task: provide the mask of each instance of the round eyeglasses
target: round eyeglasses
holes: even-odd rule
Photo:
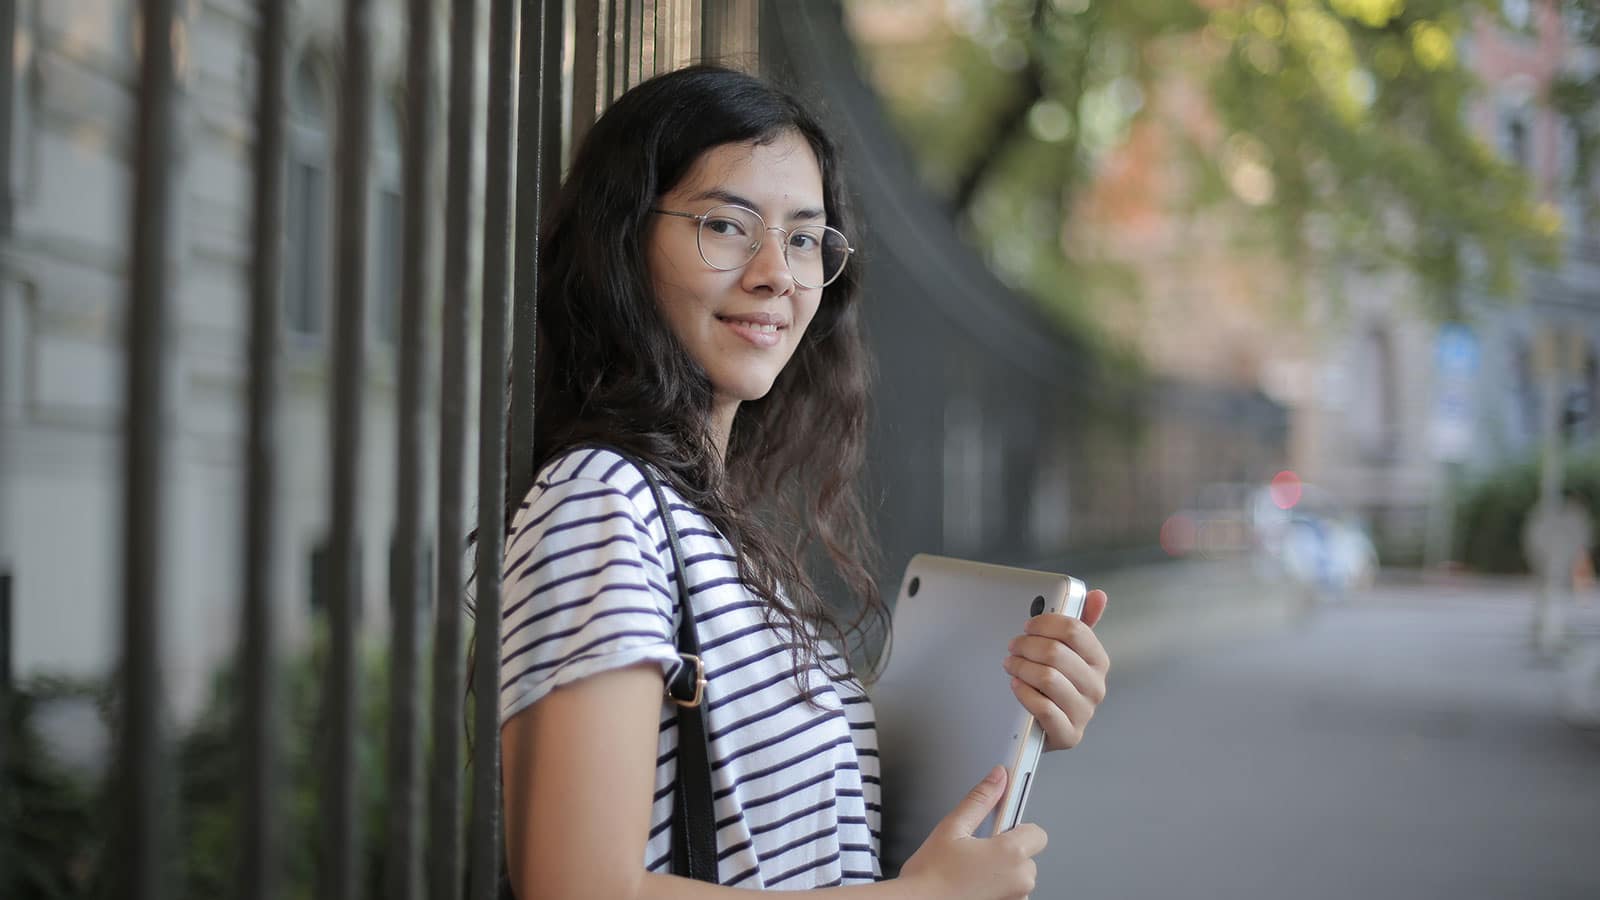
[[[819,289],[833,282],[842,272],[851,254],[855,252],[842,232],[825,225],[803,225],[788,229],[767,225],[757,212],[738,205],[721,205],[699,215],[656,208],[652,212],[694,220],[697,224],[697,246],[704,262],[715,270],[726,271],[740,269],[754,259],[764,243],[768,232],[775,231],[783,235],[783,252],[791,274],[797,284],[808,289]]]

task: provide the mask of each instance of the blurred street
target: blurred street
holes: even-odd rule
[[[1309,616],[1231,636],[1237,614],[1210,628],[1191,650],[1117,656],[1136,630],[1110,628],[1118,609],[1115,592],[1103,635],[1114,656],[1109,696],[1079,749],[1047,757],[1028,813],[1051,833],[1035,898],[1112,898],[1600,898],[1600,733],[1572,728],[1558,717],[1559,668],[1536,660],[1529,647],[1530,588],[1519,580],[1465,580],[1448,585],[1384,584],[1343,604],[1317,607]],[[1600,611],[1592,602],[1575,610],[1575,626],[1594,636]],[[1168,592],[1183,593],[1185,578],[1168,579]]]

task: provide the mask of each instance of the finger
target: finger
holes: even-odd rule
[[[1103,615],[1108,603],[1108,596],[1104,590],[1096,589],[1088,592],[1083,613],[1081,619],[1087,625],[1092,626],[1096,624]]]
[[[1105,695],[1105,674],[1097,670],[1071,647],[1054,639],[1025,635],[1013,641],[1009,648],[1013,656],[1054,669],[1059,672],[1083,695],[1093,703],[1103,702]],[[1052,693],[1047,682],[1028,680],[1047,693]]]
[[[1013,694],[1028,712],[1037,720],[1047,736],[1049,749],[1074,747],[1080,740],[1085,727],[1094,715],[1095,705],[1070,688],[1053,693],[1032,684],[1020,676],[1014,676],[1011,685]]]
[[[1011,684],[1012,692],[1039,724],[1045,735],[1044,751],[1056,751],[1076,747],[1081,741],[1085,730],[1084,726],[1073,720],[1070,715],[1047,697],[1019,679],[1013,678]],[[1092,711],[1083,715],[1085,723],[1092,715]]]
[[[1054,639],[1068,646],[1093,667],[1103,672],[1109,669],[1109,656],[1094,629],[1083,622],[1064,616],[1041,616],[1030,618],[1025,627],[1025,634]]]
[[[970,837],[987,817],[1004,794],[1007,773],[1003,767],[995,766],[982,781],[969,792],[951,813],[943,819],[935,831],[943,831],[957,837]]]
[[[1033,823],[1021,823],[995,839],[1008,844],[1026,858],[1035,857],[1045,849],[1048,843],[1048,835],[1042,827]]]

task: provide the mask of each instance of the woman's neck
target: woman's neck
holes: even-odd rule
[[[726,455],[734,419],[739,407],[739,400],[723,400],[719,398],[713,404],[711,412],[711,435],[719,460],[726,466]]]

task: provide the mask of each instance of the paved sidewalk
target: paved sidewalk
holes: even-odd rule
[[[1182,560],[1082,574],[1089,587],[1107,590],[1109,599],[1107,612],[1095,630],[1112,655],[1114,669],[1119,671],[1179,655],[1220,642],[1229,642],[1280,631],[1305,612],[1308,596],[1304,588],[1258,577],[1244,560],[1202,561]]]
[[[1572,728],[1558,716],[1559,669],[1531,651],[1531,590],[1523,583],[1469,579],[1381,584],[1374,591],[1266,626],[1268,594],[1233,603],[1238,587],[1220,570],[1190,574],[1174,569],[1163,572],[1137,570],[1098,579],[1117,597],[1130,593],[1119,627],[1108,614],[1103,636],[1115,656],[1109,694],[1082,747],[1046,758],[1028,814],[1051,833],[1035,898],[1294,900],[1369,898],[1405,900],[1593,900],[1600,897],[1600,732]],[[1175,648],[1175,621],[1196,628],[1187,648]],[[1586,629],[1600,617],[1600,605],[1576,617]]]

